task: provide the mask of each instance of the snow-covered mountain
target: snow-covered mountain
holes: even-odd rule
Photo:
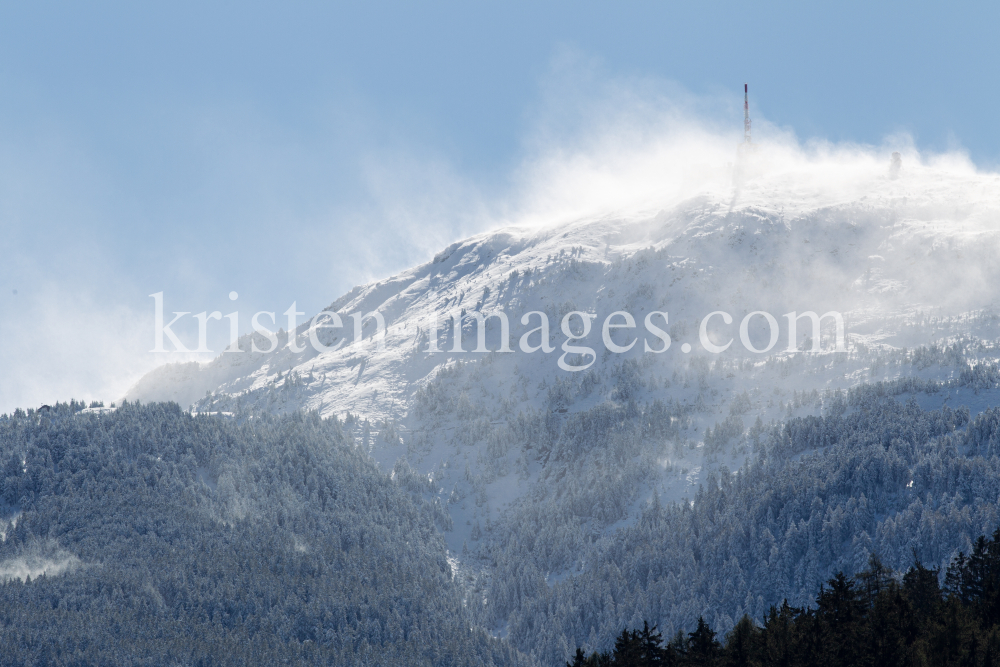
[[[500,229],[450,245],[427,263],[347,293],[326,308],[342,317],[343,329],[279,331],[275,353],[252,352],[270,345],[260,333],[240,339],[241,354],[224,353],[209,364],[163,365],[133,386],[127,400],[175,400],[198,411],[309,410],[346,420],[380,465],[414,493],[440,504],[439,523],[479,621],[544,662],[557,663],[579,644],[606,647],[623,626],[647,620],[670,632],[703,615],[724,632],[745,612],[759,617],[770,603],[811,598],[819,582],[838,568],[852,572],[874,553],[898,567],[918,551],[927,563],[940,563],[997,522],[996,454],[987,444],[998,394],[1000,177],[953,163],[926,164],[911,156],[898,176],[877,159],[839,162],[834,155],[790,163],[763,152],[719,169],[715,179],[662,206]],[[777,343],[766,353],[751,352],[740,338],[740,323],[753,311],[771,313],[777,324]],[[841,313],[847,330],[843,350],[837,351],[834,317],[824,319],[819,351],[814,351],[808,318],[799,319],[793,345],[785,313]],[[561,324],[569,312],[595,314],[588,337],[570,342]],[[631,349],[615,353],[602,338],[604,321],[617,310],[629,313],[637,326],[609,331],[612,344]],[[771,336],[763,314],[749,319],[746,341],[757,350],[767,347]],[[498,317],[486,319],[485,352],[478,352],[476,313],[486,317],[502,311],[511,325],[505,342]],[[386,319],[384,339],[371,318],[356,341],[351,316],[375,311]],[[546,313],[552,351],[524,352],[542,342],[533,312]],[[465,314],[460,353],[448,317]],[[593,354],[564,353],[565,344],[589,347]],[[322,344],[341,348],[317,353],[309,335]],[[663,342],[649,322],[669,333],[669,348]],[[583,317],[572,316],[570,332],[576,335]]]
[[[310,346],[305,323],[296,332],[302,353],[293,353],[282,330],[277,353],[223,354],[209,364],[167,364],[147,375],[128,392],[127,399],[172,399],[187,405],[204,398],[206,391],[232,396],[273,386],[291,373],[312,377],[287,408],[318,409],[325,415],[350,412],[374,420],[406,416],[415,390],[449,362],[483,357],[475,352],[452,354],[448,317],[453,310],[508,313],[514,338],[525,330],[516,320],[525,312],[548,309],[555,343],[562,314],[576,308],[599,314],[590,338],[599,341],[603,317],[616,310],[630,310],[636,316],[653,309],[669,312],[674,347],[655,361],[676,370],[691,361],[677,353],[683,342],[698,346],[698,323],[716,308],[740,318],[751,310],[771,311],[784,327],[783,313],[838,309],[848,320],[850,344],[911,346],[936,342],[950,327],[946,319],[990,307],[995,300],[996,254],[1000,241],[1000,176],[914,165],[897,180],[878,164],[867,171],[851,170],[850,181],[832,186],[819,180],[823,173],[771,173],[700,193],[668,209],[620,215],[604,215],[541,228],[509,227],[453,244],[425,264],[382,281],[357,287],[326,308],[343,316],[345,344],[339,351],[319,354]],[[380,311],[389,325],[382,351],[369,342],[353,344],[349,314]],[[508,365],[557,377],[556,353],[527,361],[513,353]],[[429,314],[436,313],[441,326],[440,354],[426,353]],[[464,349],[475,349],[475,327],[467,320]],[[641,349],[614,356],[611,361],[643,355]],[[739,343],[720,359],[730,361],[739,354]],[[923,318],[936,318],[934,327],[918,326]],[[784,329],[775,353],[787,347]],[[250,349],[249,335],[240,340],[240,349]],[[375,322],[368,320],[364,336],[371,336]],[[603,357],[594,369],[609,365]],[[269,344],[258,335],[261,349]]]

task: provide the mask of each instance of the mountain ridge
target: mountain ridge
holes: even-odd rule
[[[223,355],[190,375],[205,378],[195,411],[293,412],[299,410],[349,417],[358,442],[381,467],[447,513],[452,526],[442,532],[480,623],[545,663],[558,663],[578,644],[603,649],[623,627],[659,622],[663,628],[685,627],[702,614],[723,633],[744,613],[762,614],[773,595],[805,600],[832,569],[884,549],[895,567],[908,540],[926,550],[929,563],[947,561],[974,536],[992,530],[984,465],[994,466],[993,451],[951,444],[946,461],[935,450],[966,424],[915,439],[916,454],[893,449],[885,455],[865,433],[883,422],[861,420],[858,434],[812,438],[815,423],[835,434],[848,417],[874,410],[890,425],[966,405],[970,421],[999,404],[1000,318],[993,307],[1000,239],[1000,202],[997,176],[919,164],[896,180],[873,166],[847,172],[822,162],[804,174],[761,168],[667,207],[623,215],[595,215],[551,227],[503,229],[454,243],[422,265],[350,291],[327,308],[343,317],[346,345],[335,352],[292,354],[284,331],[276,354]],[[773,545],[757,554],[737,522],[721,522],[725,541],[713,543],[704,508],[725,480],[762,480],[757,468],[770,465],[778,482],[761,492],[782,500],[754,517],[750,532],[772,536]],[[501,352],[497,319],[487,327],[488,353],[451,353],[456,333],[444,323],[448,312],[504,312],[510,316],[510,354]],[[884,490],[867,476],[843,497],[825,487],[824,476],[843,469],[841,440],[862,443],[866,453],[850,465],[885,467],[914,476]],[[790,352],[785,313],[843,313],[847,350],[836,351],[834,323],[828,318],[815,353],[804,320]],[[752,352],[739,337],[740,321],[755,310],[774,314],[781,342],[765,355]],[[553,352],[520,352],[521,314],[547,313]],[[973,466],[979,486],[963,491],[915,473],[934,466]],[[360,345],[352,340],[350,313],[382,312],[388,325],[382,350],[366,330]],[[637,341],[627,353],[613,353],[602,339],[603,321],[617,310],[633,314],[638,328],[612,334],[615,345]],[[646,353],[642,338],[660,349],[642,322],[653,311],[669,313],[670,348]],[[597,315],[587,340],[568,341],[560,325],[571,311]],[[618,561],[643,570],[643,560],[622,554],[619,541],[630,540],[662,568],[648,576],[616,569]],[[762,315],[747,326],[749,345],[762,350],[770,340]],[[974,511],[952,530],[921,534],[920,516],[933,523]],[[557,361],[572,341],[594,351],[568,358],[579,372],[561,371]],[[128,400],[157,400],[160,388],[152,375]],[[724,570],[722,589],[711,592],[702,562]],[[440,322],[437,354],[429,352],[428,321],[435,312]],[[708,533],[675,541],[655,525]],[[717,315],[702,341],[701,322],[716,310],[732,314],[731,326]],[[744,506],[725,505],[735,515],[767,505],[742,495]],[[476,324],[462,327],[466,351],[476,345]],[[296,328],[294,342],[308,346],[308,323]],[[729,337],[733,345],[720,355],[707,352],[704,342],[722,346]],[[718,562],[701,551],[710,547],[736,560]],[[797,467],[787,468],[773,452],[788,452]],[[920,493],[960,494],[931,502]],[[241,350],[266,340],[244,336]],[[759,578],[782,561],[775,580]],[[590,609],[578,624],[569,609]],[[317,333],[325,344],[336,343],[327,329]],[[847,525],[826,536],[826,525]],[[656,547],[671,556],[656,561]]]

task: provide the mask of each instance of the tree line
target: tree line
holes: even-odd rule
[[[567,667],[907,667],[925,665],[944,667],[991,667],[1000,664],[1000,528],[989,538],[980,535],[969,555],[960,552],[942,575],[939,568],[929,568],[917,561],[904,573],[895,573],[873,555],[867,568],[852,577],[839,573],[822,585],[811,605],[795,607],[786,602],[771,607],[758,623],[746,615],[721,639],[701,617],[692,632],[679,631],[668,641],[646,622],[641,629],[624,629],[610,651],[587,653],[580,647]]]

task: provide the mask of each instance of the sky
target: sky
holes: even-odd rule
[[[245,325],[257,310],[316,312],[354,286],[426,261],[449,242],[509,221],[545,156],[577,151],[607,124],[655,124],[658,114],[681,113],[736,139],[742,136],[742,86],[749,82],[756,139],[775,131],[799,139],[880,146],[908,142],[924,152],[959,151],[982,169],[995,170],[1000,160],[999,42],[993,33],[1000,17],[997,3],[771,3],[762,8],[740,3],[605,2],[203,3],[0,3],[0,252],[0,412],[73,398],[114,400],[154,364],[189,357],[153,354],[153,293],[163,292],[166,311],[241,311]]]

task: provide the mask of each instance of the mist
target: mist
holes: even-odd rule
[[[0,581],[4,582],[14,579],[24,582],[29,578],[34,579],[43,575],[50,577],[57,576],[81,566],[81,561],[77,557],[63,550],[58,550],[50,555],[32,554],[20,556],[0,562]]]
[[[0,363],[8,380],[0,390],[0,412],[70,399],[115,401],[145,372],[162,363],[211,359],[215,354],[153,354],[153,291],[166,291],[167,311],[240,311],[243,334],[256,310],[283,312],[294,299],[308,317],[357,284],[373,281],[426,261],[450,242],[506,226],[530,230],[608,218],[660,220],[654,225],[623,224],[621,243],[655,243],[666,219],[682,220],[686,204],[710,202],[733,213],[733,231],[766,236],[764,227],[747,231],[748,210],[771,226],[783,226],[798,247],[771,248],[767,260],[791,281],[808,235],[864,228],[860,244],[839,257],[812,258],[803,284],[844,286],[867,274],[869,286],[849,297],[821,289],[769,299],[766,287],[752,304],[744,282],[730,284],[752,310],[767,301],[823,300],[846,310],[909,306],[979,308],[992,301],[988,287],[996,277],[988,258],[997,246],[1000,175],[977,168],[962,149],[939,154],[921,151],[907,135],[888,136],[879,146],[798,138],[793,129],[775,126],[757,112],[751,86],[754,152],[740,158],[742,111],[738,95],[695,95],[674,84],[653,79],[609,77],[598,62],[564,49],[541,81],[515,164],[498,176],[469,175],[443,153],[414,145],[354,147],[360,198],[324,190],[323,179],[344,168],[322,152],[337,148],[332,129],[314,152],[299,137],[259,131],[267,122],[238,113],[235,128],[218,135],[223,157],[201,173],[205,190],[239,180],[239,184],[185,206],[190,218],[156,250],[110,240],[129,216],[148,217],[144,230],[171,213],[131,201],[132,213],[122,210],[111,174],[95,173],[87,155],[75,150],[72,170],[61,157],[70,149],[55,147],[47,158],[21,179],[30,186],[7,204],[16,223],[3,245],[17,260],[0,270],[5,286]],[[691,239],[721,275],[731,258],[704,239]],[[200,222],[229,206],[235,210],[203,236],[189,234]],[[36,223],[45,217],[58,219],[61,238],[45,243]],[[225,321],[211,330],[209,347],[218,353],[228,344]],[[191,318],[175,329],[188,347],[195,348],[197,333]],[[890,155],[897,150],[903,158],[898,179],[890,176]],[[262,195],[246,188],[255,184],[267,195],[263,212],[250,213]],[[32,212],[57,187],[63,195]],[[120,221],[110,228],[99,220],[105,213]],[[72,175],[90,170],[86,183],[73,182]],[[308,173],[303,185],[292,186],[292,175]],[[918,255],[929,275],[910,268]],[[241,293],[235,304],[226,297],[231,289]],[[144,245],[161,245],[154,234]],[[351,123],[342,109],[337,121]],[[210,126],[223,122],[216,111]]]

